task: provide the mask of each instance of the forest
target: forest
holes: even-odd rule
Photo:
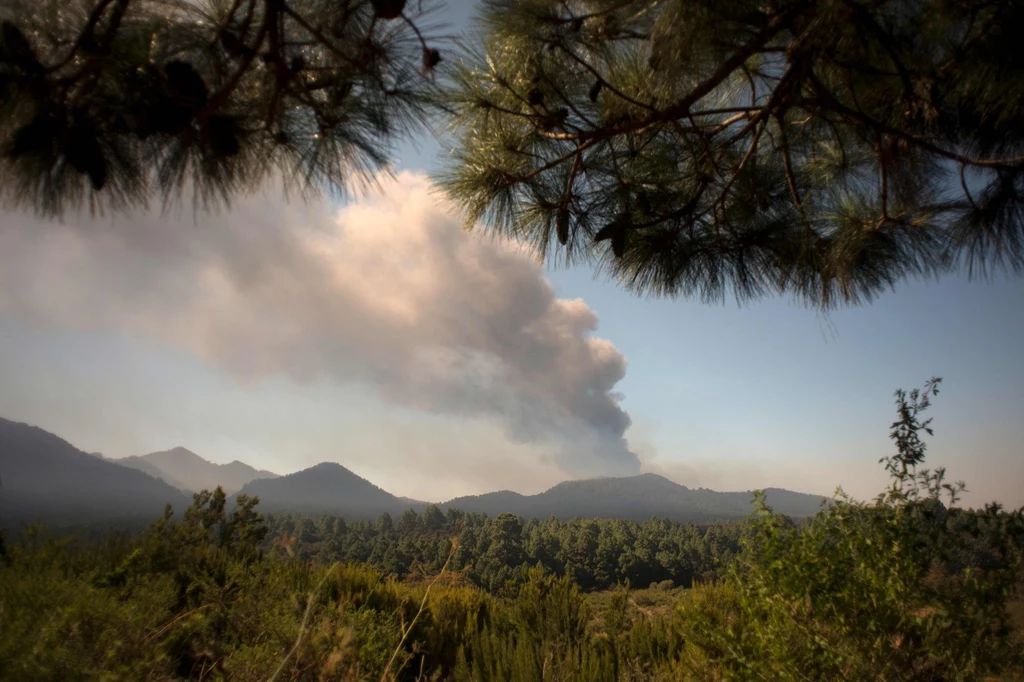
[[[644,587],[656,584],[690,587],[695,580],[709,580],[737,554],[746,523],[727,523],[704,526],[654,519],[642,523],[617,519],[525,519],[504,512],[494,517],[452,509],[443,515],[436,506],[428,506],[422,515],[408,509],[396,522],[386,513],[376,522],[349,522],[337,517],[268,516],[266,521],[272,543],[267,549],[273,554],[326,564],[340,562],[369,564],[384,573],[403,579],[436,574],[452,554],[449,568],[479,588],[501,595],[508,584],[520,585],[535,567],[548,574],[567,577],[584,591],[612,589],[622,584]]]
[[[192,505],[177,517],[171,510],[144,531],[54,537],[38,525],[4,541],[0,570],[0,680],[427,680],[524,682],[566,680],[1021,680],[1024,616],[1020,592],[1024,551],[1024,513],[990,505],[978,510],[954,506],[964,486],[924,467],[928,421],[921,418],[936,384],[922,391],[897,392],[898,415],[891,433],[897,452],[882,461],[891,477],[891,486],[870,503],[839,495],[811,519],[798,522],[772,511],[758,493],[756,512],[743,522],[703,527],[657,520],[640,523],[615,520],[522,520],[514,515],[443,514],[435,507],[369,522],[259,514],[257,499],[241,495],[230,510],[223,490],[196,494]]]

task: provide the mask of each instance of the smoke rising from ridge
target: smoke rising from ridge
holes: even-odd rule
[[[242,200],[226,214],[172,217],[150,214],[134,219],[85,219],[60,225],[16,214],[0,215],[0,311],[48,324],[139,335],[181,348],[248,384],[281,374],[297,382],[358,382],[372,387],[388,402],[425,411],[496,421],[511,440],[542,445],[555,453],[555,463],[570,476],[627,475],[639,472],[639,461],[623,437],[631,422],[614,387],[626,374],[626,358],[608,341],[591,336],[598,326],[595,313],[581,300],[558,300],[538,265],[512,247],[464,233],[423,176],[403,172],[396,180],[383,180],[381,190],[337,210],[326,204],[289,205],[272,194]]]

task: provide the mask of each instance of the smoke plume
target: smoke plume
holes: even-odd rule
[[[626,475],[638,472],[640,463],[623,438],[630,421],[614,388],[626,372],[626,358],[609,342],[591,335],[597,328],[596,314],[581,300],[559,300],[537,264],[508,245],[465,233],[423,176],[406,173],[382,182],[379,190],[338,210],[325,203],[292,206],[273,193],[244,199],[224,214],[147,215],[50,223],[14,213],[0,215],[0,311],[49,325],[111,331],[153,339],[185,350],[248,384],[281,374],[297,382],[358,382],[372,387],[388,402],[431,412],[495,421],[512,440],[538,444],[557,453],[556,464],[569,475]]]

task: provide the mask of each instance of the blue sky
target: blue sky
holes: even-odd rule
[[[580,271],[552,276],[560,290],[581,292],[601,317],[602,327],[631,362],[621,388],[642,432],[667,457],[698,460],[708,485],[729,479],[723,470],[753,466],[766,483],[780,473],[793,486],[798,475],[822,492],[840,483],[864,497],[884,482],[875,472],[877,456],[888,452],[887,431],[894,415],[890,395],[895,388],[917,386],[933,374],[945,379],[932,411],[936,432],[931,447],[931,463],[947,465],[953,477],[967,479],[975,502],[992,497],[1017,505],[1024,503],[1024,469],[1021,465],[1024,405],[1024,368],[1020,342],[1024,329],[1024,287],[1019,280],[984,284],[948,279],[938,284],[907,284],[870,307],[834,312],[825,320],[815,312],[772,299],[746,307],[710,307],[691,302],[636,301],[606,283],[595,283]],[[754,475],[747,485],[758,485]]]
[[[544,270],[559,299],[582,298],[600,320],[595,336],[612,342],[629,366],[614,387],[633,423],[624,436],[644,467],[688,485],[730,490],[774,486],[828,494],[839,484],[858,497],[870,497],[886,483],[877,459],[890,451],[886,433],[893,418],[892,392],[938,375],[945,379],[932,411],[936,433],[930,447],[929,464],[947,466],[952,478],[967,480],[971,505],[994,499],[1012,506],[1024,505],[1024,386],[1024,279],[1001,276],[990,282],[970,282],[961,277],[903,284],[871,305],[823,314],[777,298],[740,306],[635,298],[585,268]],[[128,301],[142,310],[127,322],[95,301],[131,281],[180,286],[155,260],[114,258],[91,261],[78,297],[74,269],[68,270],[66,288],[34,296],[41,283],[31,275],[54,266],[53,234],[38,230],[6,244],[22,274],[0,273],[0,416],[36,423],[84,448],[122,457],[182,445],[216,462],[240,459],[284,474],[327,459],[338,461],[393,492],[432,500],[505,487],[533,493],[569,475],[545,444],[513,435],[499,414],[436,408],[352,372],[305,375],[302,368],[265,372],[251,379],[222,349],[194,341],[186,329],[164,334],[188,311],[176,302],[180,292],[154,288],[152,297]],[[437,167],[437,144],[425,139],[399,149],[398,170],[430,171]],[[9,214],[0,225],[0,231],[22,229],[28,220]],[[469,12],[463,4],[445,16],[458,26]],[[217,280],[195,279],[188,287],[215,286]],[[333,352],[351,352],[341,343]]]

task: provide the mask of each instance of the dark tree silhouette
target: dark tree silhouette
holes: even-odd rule
[[[822,307],[866,301],[900,281],[963,269],[973,275],[1024,270],[1024,52],[1016,48],[1014,27],[1024,24],[1024,4],[1002,0],[620,0],[483,0],[476,38],[435,87],[434,73],[443,57],[417,0],[10,0],[0,7],[0,195],[6,204],[58,216],[68,207],[127,208],[192,193],[200,204],[221,203],[279,173],[290,190],[344,190],[386,163],[394,141],[439,111],[452,116],[452,152],[441,182],[469,220],[532,243],[542,255],[592,261],[635,292],[716,300],[784,293]]]
[[[483,0],[480,39],[457,71],[450,104],[454,110],[454,153],[443,181],[470,221],[533,243],[541,254],[575,261],[592,259],[632,291],[717,301],[731,294],[742,300],[782,292],[821,306],[867,301],[899,280],[964,268],[973,274],[1024,269],[1024,57],[1015,28],[1024,25],[1024,3],[979,0],[593,0]]]
[[[178,199],[186,190],[202,205],[223,202],[258,185],[273,173],[282,175],[287,187],[313,193],[328,188],[343,190],[387,162],[393,140],[424,121],[434,85],[428,73],[441,61],[440,51],[430,42],[429,8],[391,0],[7,0],[0,8],[0,193],[9,206],[25,206],[51,216],[77,206],[122,209],[146,204],[153,194],[166,201]]]

